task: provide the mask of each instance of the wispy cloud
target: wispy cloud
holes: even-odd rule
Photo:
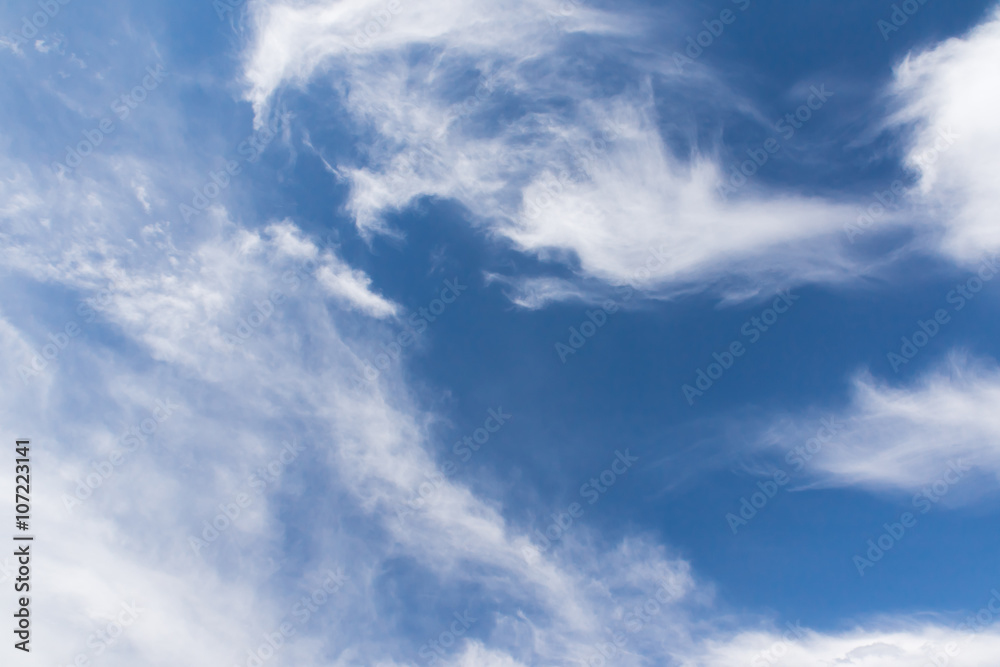
[[[1000,420],[990,406],[1000,398],[1000,372],[992,360],[976,359],[955,351],[937,368],[906,384],[891,385],[865,372],[855,377],[851,402],[835,419],[843,425],[836,436],[810,457],[806,470],[829,485],[855,485],[885,489],[918,490],[938,479],[951,461],[959,459],[995,476],[1000,474]],[[797,419],[775,425],[765,437],[766,442],[786,448],[806,442],[813,422]]]
[[[547,4],[526,2],[478,5],[474,16],[452,2],[423,3],[419,9],[406,5],[363,51],[353,46],[350,35],[376,7],[368,2],[346,2],[335,6],[262,3],[255,8],[255,34],[245,59],[248,96],[261,115],[283,87],[336,76],[351,87],[335,94],[365,133],[372,132],[376,147],[365,164],[341,164],[335,170],[352,186],[347,207],[363,234],[388,232],[384,214],[407,207],[425,195],[459,200],[480,223],[527,253],[572,264],[584,276],[607,282],[626,281],[645,260],[649,247],[669,248],[658,269],[646,276],[644,289],[717,281],[718,276],[782,276],[791,280],[844,280],[858,271],[832,238],[851,214],[847,205],[748,187],[730,202],[719,196],[718,186],[729,177],[714,160],[715,146],[703,146],[682,159],[668,149],[662,136],[653,82],[681,92],[685,85],[671,67],[645,64],[641,53],[616,46],[627,29],[640,33],[641,12],[614,18],[597,10],[579,7],[554,28],[546,19]],[[586,36],[600,53],[637,72],[634,86],[608,94],[583,74],[570,73],[570,63],[581,57],[567,40],[567,35]],[[495,89],[480,106],[479,117],[453,123],[454,83],[468,69],[489,72]],[[410,58],[410,50],[422,45],[442,51],[434,60]],[[491,25],[489,39],[469,37],[484,21]],[[740,106],[720,80],[721,103]],[[502,108],[509,118],[502,124],[488,123]]]

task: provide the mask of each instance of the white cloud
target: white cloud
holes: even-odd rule
[[[966,629],[954,629],[913,621],[884,619],[877,624],[886,627],[881,630],[854,629],[838,634],[821,634],[793,626],[776,631],[743,632],[727,640],[712,640],[697,653],[679,662],[684,667],[729,667],[733,665],[748,665],[752,667],[798,667],[802,665],[855,665],[863,667],[924,667],[929,664],[944,664],[962,667],[986,667],[995,663],[995,657],[1000,649],[1000,634]]]
[[[1000,59],[1000,10],[993,10],[987,20],[965,36],[950,39],[924,52],[906,58],[896,69],[895,91],[902,107],[894,120],[903,123],[915,123],[916,129],[907,156],[907,164],[920,173],[915,204],[927,206],[943,227],[942,250],[961,262],[975,262],[983,253],[1000,249],[1000,233],[996,224],[996,214],[1000,201],[996,186],[996,175],[1000,170],[1000,126],[996,121],[996,110],[1000,103],[1000,95],[997,91],[995,65]]]
[[[487,284],[498,283],[508,286],[509,290],[505,292],[510,301],[521,307],[529,309],[537,309],[545,307],[548,303],[572,300],[592,301],[595,296],[582,289],[572,281],[544,276],[536,277],[510,278],[496,273],[486,273],[484,277]]]
[[[302,86],[330,64],[330,59],[355,59],[360,67],[381,67],[380,54],[418,44],[429,44],[454,48],[466,56],[490,56],[499,53],[517,58],[532,58],[549,49],[547,43],[554,34],[548,17],[563,14],[556,0],[488,0],[474,5],[456,0],[437,0],[431,3],[408,0],[352,0],[333,4],[320,2],[302,3],[260,2],[251,7],[257,33],[255,42],[246,57],[245,76],[251,87],[249,97],[260,115],[276,90],[287,83]],[[591,33],[622,32],[624,21],[612,14],[579,5],[565,23],[565,29]]]
[[[419,660],[411,638],[394,627],[371,602],[378,594],[377,570],[403,553],[444,588],[481,587],[495,603],[484,612],[482,633],[457,643],[444,664],[515,667],[540,661],[569,665],[595,659],[610,641],[606,627],[625,634],[628,645],[618,664],[720,664],[761,644],[765,649],[777,634],[746,632],[732,638],[704,616],[715,613],[710,586],[695,582],[689,565],[646,539],[630,538],[608,552],[596,549],[585,525],[565,537],[560,548],[537,556],[497,503],[447,479],[426,508],[401,522],[396,513],[424,481],[440,472],[427,450],[425,425],[431,417],[412,407],[398,375],[387,371],[369,391],[358,391],[348,379],[383,333],[370,328],[363,338],[346,338],[339,330],[350,310],[328,309],[317,296],[325,290],[319,279],[294,287],[281,279],[289,267],[332,261],[288,220],[256,232],[234,230],[222,212],[193,246],[163,229],[146,234],[153,248],[190,247],[158,257],[118,235],[116,224],[89,228],[102,252],[84,263],[60,259],[60,253],[75,252],[71,233],[65,247],[42,245],[51,237],[41,234],[11,249],[11,257],[51,256],[44,272],[23,261],[13,263],[20,275],[93,295],[101,288],[100,272],[114,278],[98,327],[110,327],[136,351],[115,359],[97,338],[75,341],[38,382],[5,397],[1,420],[10,432],[30,432],[49,449],[37,465],[59,472],[48,483],[56,491],[40,509],[38,531],[54,539],[42,562],[52,587],[38,592],[37,604],[64,610],[38,629],[67,638],[61,649],[40,649],[43,659],[69,662],[121,603],[135,599],[145,614],[103,658],[111,665],[173,659],[179,636],[197,641],[203,650],[184,664],[205,665],[239,661],[282,621],[294,600],[306,593],[323,566],[342,565],[351,583],[280,655],[299,664],[324,664],[322,655],[338,654],[333,664],[412,664]],[[302,475],[291,470],[197,558],[187,540],[246,487],[247,476],[273,458],[290,434],[309,446],[302,466],[323,468],[324,487],[305,491]],[[125,426],[144,420],[156,398],[167,397],[181,406],[142,450],[69,515],[59,499],[115,447]],[[884,655],[903,655],[946,631],[933,627],[900,634],[866,631],[840,636],[813,635],[788,653],[797,659],[858,657],[873,641],[901,647]],[[280,310],[242,344],[228,344],[224,335],[275,286],[288,294]],[[2,327],[7,386],[22,386],[13,369],[45,336],[8,321]],[[290,522],[307,528],[321,558],[311,561],[304,577],[290,571],[282,539]],[[358,512],[377,530],[363,536],[336,526]],[[294,588],[290,599],[268,584],[274,562],[281,568],[273,575]],[[636,629],[632,609],[647,603],[654,612]],[[117,197],[141,210],[126,182]],[[86,376],[87,411],[74,390]],[[98,192],[106,207],[114,200],[114,187]],[[141,259],[126,263],[124,247]],[[62,416],[57,424],[45,419],[55,410]],[[152,373],[144,368],[153,360],[162,370]],[[995,639],[983,636],[984,653]],[[81,572],[79,558],[94,564]],[[68,222],[53,214],[54,226]]]
[[[256,34],[244,57],[249,98],[261,114],[284,85],[301,85],[316,79],[334,81],[341,101],[358,123],[358,132],[373,133],[368,164],[333,167],[352,186],[347,206],[362,234],[387,233],[385,213],[405,208],[424,195],[459,200],[472,214],[475,222],[538,258],[567,262],[583,276],[609,282],[632,281],[647,263],[651,248],[660,248],[659,260],[638,282],[647,289],[688,286],[735,276],[750,283],[813,280],[844,280],[864,269],[845,257],[838,235],[851,210],[823,200],[764,192],[750,184],[741,196],[724,202],[717,189],[724,176],[704,148],[688,161],[676,157],[665,145],[653,81],[678,94],[693,94],[663,63],[644,64],[639,54],[615,46],[624,34],[641,34],[641,15],[618,18],[579,6],[556,28],[547,19],[561,11],[554,5],[526,0],[467,5],[441,0],[416,6],[403,3],[386,28],[359,49],[352,38],[378,4],[356,1],[335,4],[263,2],[254,6]],[[581,58],[566,36],[589,38],[595,49],[634,73],[634,84],[610,94],[575,65]],[[737,105],[736,96],[718,82],[717,103]],[[440,52],[434,58],[416,58],[411,51],[420,46]],[[502,124],[494,120],[500,108],[515,109]],[[469,71],[482,74],[481,82],[467,82]]]
[[[976,360],[955,352],[939,369],[927,373],[909,385],[891,386],[864,373],[855,378],[853,396],[849,405],[833,417],[840,430],[825,442],[811,442],[809,446],[816,451],[808,459],[808,469],[825,483],[836,485],[857,485],[886,489],[918,490],[944,477],[954,478],[956,473],[948,471],[953,461],[1000,476],[1000,418],[992,407],[1000,400],[1000,372],[993,361]],[[775,425],[764,440],[784,450],[803,446],[816,435],[819,414]]]
[[[54,471],[37,510],[37,532],[51,537],[38,565],[47,581],[33,599],[38,608],[60,609],[39,623],[39,636],[61,636],[62,642],[38,646],[38,659],[69,664],[86,647],[87,638],[123,602],[136,601],[144,614],[102,658],[107,664],[153,664],[162,659],[207,666],[246,660],[245,649],[258,647],[325,567],[342,566],[351,583],[280,655],[299,664],[323,664],[321,656],[336,651],[346,664],[405,663],[412,639],[388,625],[371,603],[379,591],[375,573],[388,561],[404,553],[445,588],[483,587],[496,602],[489,622],[533,637],[528,653],[555,661],[588,650],[589,638],[609,621],[611,583],[623,603],[653,583],[668,580],[680,601],[693,585],[686,564],[641,541],[608,555],[583,548],[529,557],[527,535],[508,523],[496,501],[478,497],[464,486],[446,480],[426,509],[400,523],[396,513],[426,479],[440,473],[428,452],[425,424],[431,417],[412,407],[398,373],[388,371],[366,391],[351,383],[366,353],[389,335],[383,325],[351,314],[351,309],[382,316],[391,307],[329,249],[320,250],[289,220],[253,232],[237,228],[219,206],[205,217],[195,239],[164,224],[149,223],[129,181],[87,180],[85,193],[72,176],[66,182],[33,181],[32,208],[5,221],[24,230],[3,249],[8,266],[26,283],[66,291],[89,302],[97,315],[91,322],[71,307],[53,321],[75,320],[84,329],[37,375],[23,383],[17,372],[48,340],[49,327],[22,316],[0,322],[6,391],[0,418],[6,431],[28,434],[39,443],[37,469]],[[290,469],[196,554],[188,542],[249,487],[247,478],[278,455],[282,440],[291,436],[307,445],[300,472]],[[175,413],[71,511],[63,505],[87,476],[96,474],[123,440],[123,432],[149,418],[158,398],[176,403]],[[517,664],[517,642],[507,635],[488,636],[456,647],[455,660]],[[304,564],[287,552],[284,537],[290,525],[304,526],[317,555]],[[340,307],[327,306],[328,273],[357,280]],[[365,536],[336,528],[347,517],[360,514],[374,530]],[[200,653],[180,659],[178,636],[199,644]],[[25,224],[43,214],[59,234]],[[318,469],[322,483],[306,492],[306,471]],[[273,562],[279,565],[280,586],[269,585]],[[530,624],[516,611],[533,609]],[[250,324],[249,336],[240,334],[241,320]],[[149,184],[151,201],[164,195]],[[346,337],[340,326],[365,334]]]
[[[640,286],[664,294],[721,281],[732,295],[766,282],[771,287],[794,282],[842,282],[878,269],[843,248],[837,232],[857,218],[854,204],[764,190],[752,183],[727,202],[716,191],[725,178],[710,146],[699,146],[691,132],[692,155],[681,160],[668,149],[661,133],[664,96],[712,96],[714,105],[746,110],[747,104],[703,67],[694,79],[677,77],[670,68],[613,46],[623,34],[642,42],[639,14],[622,19],[579,7],[564,21],[548,22],[565,10],[532,0],[479,4],[472,13],[461,3],[440,0],[415,7],[403,2],[384,27],[358,47],[355,36],[383,7],[377,2],[291,4],[275,0],[254,5],[256,34],[244,60],[249,98],[261,115],[283,86],[330,78],[361,132],[372,133],[373,150],[364,166],[342,165],[333,168],[352,187],[347,207],[363,234],[389,233],[384,216],[427,196],[456,199],[470,211],[474,220],[527,253],[568,264],[585,277],[610,283],[630,281],[649,259],[649,248],[667,248]],[[898,65],[892,89],[902,108],[888,124],[917,124],[906,162],[921,172],[920,186],[907,194],[903,212],[887,216],[884,223],[911,225],[919,233],[913,247],[969,263],[1000,244],[992,219],[996,206],[992,175],[1000,169],[1000,132],[993,120],[992,64],[1000,54],[1000,19],[996,14],[966,37],[951,39]],[[570,51],[567,34],[588,39],[593,49],[633,73],[634,85],[610,94],[570,64],[586,57]],[[440,51],[434,59],[411,56],[418,46]],[[469,71],[482,73],[482,83],[461,84]],[[689,87],[707,77],[711,87]],[[501,107],[506,121],[495,123]]]
[[[497,501],[447,479],[426,509],[401,524],[395,512],[436,469],[427,433],[433,416],[416,407],[399,371],[390,369],[365,391],[350,382],[366,355],[387,338],[395,306],[371,288],[371,280],[329,250],[319,248],[290,220],[256,230],[240,228],[221,204],[202,216],[197,227],[174,226],[156,214],[175,182],[200,182],[188,154],[157,171],[150,156],[94,155],[86,172],[54,180],[45,167],[4,157],[2,228],[4,264],[20,285],[0,318],[3,431],[34,437],[38,445],[37,533],[47,540],[38,560],[38,636],[60,638],[37,646],[38,662],[70,664],[89,636],[132,598],[147,611],[102,658],[106,665],[246,663],[246,650],[258,647],[300,596],[312,592],[324,568],[342,566],[350,582],[280,653],[282,660],[301,665],[413,664],[412,640],[379,605],[386,565],[403,557],[418,564],[420,575],[444,591],[481,590],[490,616],[475,640],[459,642],[450,661],[458,665],[577,664],[596,655],[607,627],[622,627],[637,604],[660,602],[641,630],[631,634],[623,666],[720,656],[775,633],[727,635],[703,617],[715,611],[711,587],[696,581],[690,565],[647,538],[631,537],[604,551],[582,526],[556,550],[533,556],[527,536]],[[551,112],[537,113],[497,137],[478,140],[442,127],[433,113],[447,106],[433,94],[406,113],[377,105],[405,92],[408,73],[397,60],[382,64],[374,45],[361,65],[386,76],[355,81],[355,112],[387,128],[383,135],[398,144],[375,169],[343,170],[361,189],[351,204],[364,228],[380,212],[427,192],[457,196],[486,219],[494,203],[511,214],[494,227],[529,252],[554,256],[577,253],[582,271],[604,278],[631,276],[651,241],[664,238],[687,249],[686,255],[668,256],[656,279],[695,274],[716,262],[738,267],[763,249],[821,239],[831,223],[820,204],[800,199],[753,199],[729,206],[707,202],[711,166],[681,167],[664,150],[641,95],[581,106],[585,121],[578,125]],[[247,74],[258,81],[255,101],[262,106],[280,81],[304,82],[327,60],[331,33],[343,43],[379,4],[341,4],[332,8],[260,6],[269,32]],[[549,39],[546,19],[517,20],[520,3],[470,4],[405,5],[416,13],[396,39],[400,45],[433,38],[465,57],[502,55],[509,61],[528,58]],[[797,656],[870,664],[914,651],[919,641],[944,637],[944,630],[923,627],[904,634],[858,632],[841,636],[810,635]],[[246,488],[249,476],[276,457],[289,436],[309,446],[297,469],[289,469],[209,548],[195,556],[187,539]],[[61,499],[164,397],[178,403],[177,413],[70,515]],[[37,376],[22,384],[17,368],[49,341],[50,324],[83,317],[72,308],[80,298],[96,299],[98,317]],[[543,211],[540,223],[518,221],[524,193],[537,191],[546,173],[577,167],[553,208],[590,217],[572,240],[558,217]],[[608,148],[606,162],[580,161],[575,151],[610,119],[622,122],[622,148]],[[530,96],[544,83],[515,73],[509,62],[499,69],[511,90]],[[56,298],[47,313],[25,306],[36,291],[58,292],[73,304],[64,311]],[[804,233],[767,216],[771,205],[784,216],[804,216],[815,226]],[[600,33],[597,16],[581,7],[568,29]],[[694,216],[704,212],[712,229],[740,239],[698,239]],[[506,161],[513,185],[489,182],[492,160]],[[545,151],[515,161],[517,142],[537,140]],[[639,218],[621,242],[610,225],[627,214]],[[669,209],[680,221],[665,232],[651,219]],[[759,236],[735,227],[737,213],[760,223]],[[631,179],[646,185],[634,199],[623,194]],[[790,249],[786,269],[803,271]],[[651,190],[659,177],[669,179],[662,194]],[[547,285],[541,299],[566,287]],[[276,289],[286,298],[266,307]],[[8,476],[0,488],[10,498]]]

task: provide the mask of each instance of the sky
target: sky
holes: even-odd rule
[[[13,0],[0,8],[0,308],[2,497],[14,497],[15,439],[31,439],[32,499],[31,652],[18,651],[8,630],[3,664],[380,667],[726,667],[995,665],[1000,649],[1000,503],[1000,343],[1000,231],[998,227],[1000,7],[994,2],[592,2],[588,0],[224,0],[166,3]],[[6,547],[0,556],[3,609],[15,613],[16,560]]]

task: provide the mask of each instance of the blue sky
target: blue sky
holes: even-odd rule
[[[103,3],[11,2],[0,12],[0,202],[4,297],[0,305],[0,354],[4,355],[3,433],[35,441],[38,568],[35,647],[24,664],[101,664],[464,666],[993,665],[1000,645],[996,538],[1000,378],[997,204],[1000,135],[994,118],[1000,18],[995,2],[698,3],[394,0]],[[142,609],[127,624],[121,605]]]

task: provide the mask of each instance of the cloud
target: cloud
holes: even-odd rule
[[[390,368],[364,387],[354,383],[368,357],[394,336],[396,306],[373,290],[369,278],[303,232],[295,221],[261,222],[255,230],[236,222],[221,197],[190,226],[169,221],[179,183],[197,183],[209,167],[180,149],[174,162],[134,147],[93,154],[86,169],[57,176],[44,164],[4,153],[0,159],[14,177],[4,180],[2,259],[17,288],[0,318],[0,356],[5,380],[0,420],[6,432],[26,434],[37,443],[35,464],[45,477],[35,510],[36,531],[49,540],[36,565],[46,576],[32,599],[37,608],[59,611],[38,616],[37,637],[61,637],[60,642],[41,643],[33,653],[44,662],[70,664],[82,653],[95,660],[87,639],[133,599],[144,612],[100,658],[108,666],[180,661],[192,665],[247,664],[282,623],[295,622],[296,638],[280,650],[282,659],[302,664],[370,664],[414,664],[423,639],[394,622],[395,605],[412,619],[414,600],[385,595],[386,573],[401,557],[412,563],[419,578],[452,595],[480,590],[482,626],[455,647],[455,658],[516,664],[520,635],[531,636],[529,652],[556,660],[589,650],[587,642],[610,618],[606,584],[615,582],[621,601],[645,594],[641,587],[671,585],[673,609],[694,585],[686,564],[646,541],[631,540],[626,551],[596,552],[568,541],[561,551],[540,555],[530,550],[526,527],[509,524],[499,503],[446,479],[426,508],[403,522],[397,513],[427,479],[441,478],[426,427],[435,417],[416,407],[399,367]],[[343,569],[348,583],[306,622],[296,622],[296,603],[316,590],[327,570]],[[276,464],[291,439],[305,449],[294,461]],[[200,646],[198,653],[179,658],[179,636]],[[420,615],[444,623],[455,610],[434,608]],[[162,421],[161,401],[174,407]]]
[[[262,2],[252,6],[256,38],[246,55],[245,76],[250,87],[249,98],[259,115],[265,110],[273,93],[287,83],[303,86],[319,71],[329,67],[333,59],[353,60],[352,66],[379,67],[380,56],[386,52],[403,50],[415,44],[427,44],[455,48],[465,56],[503,54],[516,58],[538,57],[553,34],[550,16],[563,13],[555,0],[488,0],[474,6],[452,0],[440,0],[430,3],[416,3],[409,0],[353,0],[333,4],[316,2],[304,3]],[[623,31],[623,20],[613,14],[580,5],[565,22],[568,29],[577,32],[610,34]]]
[[[1000,398],[1000,371],[992,360],[978,360],[961,353],[953,353],[940,367],[903,386],[891,386],[867,373],[859,374],[854,381],[852,399],[846,408],[832,415],[837,429],[827,442],[808,445],[818,451],[808,459],[807,468],[825,484],[841,486],[857,485],[883,489],[919,490],[949,474],[950,463],[957,462],[1000,476],[1000,419],[992,408]],[[765,437],[766,442],[781,449],[800,448],[816,436],[818,414],[776,424]]]
[[[44,168],[22,166],[21,172],[42,174],[18,183],[20,207],[4,221],[21,233],[10,236],[3,257],[26,291],[56,290],[68,296],[40,323],[18,298],[0,321],[5,390],[0,419],[7,431],[28,434],[38,443],[37,468],[52,471],[36,511],[37,531],[50,541],[37,566],[47,577],[32,604],[60,611],[39,621],[38,635],[63,637],[35,651],[45,661],[70,663],[82,652],[94,659],[88,636],[113,621],[120,604],[137,604],[142,614],[101,657],[106,664],[149,664],[178,657],[180,636],[199,643],[200,653],[181,660],[193,665],[244,664],[283,623],[294,622],[296,601],[313,592],[327,570],[343,568],[348,582],[280,653],[298,664],[325,664],[323,656],[337,654],[343,664],[414,664],[423,639],[396,627],[387,608],[398,603],[412,617],[413,599],[387,600],[381,593],[385,569],[402,556],[441,591],[482,590],[481,627],[446,659],[516,664],[540,655],[552,661],[592,651],[589,638],[612,618],[613,607],[670,588],[657,624],[674,627],[678,606],[694,586],[687,564],[647,541],[633,538],[607,554],[568,539],[562,549],[542,555],[530,549],[526,528],[509,524],[499,503],[446,478],[426,507],[402,522],[398,513],[428,479],[443,479],[427,437],[430,415],[413,406],[399,369],[389,369],[367,387],[354,385],[365,358],[393,335],[392,305],[368,289],[368,280],[329,249],[320,248],[289,219],[254,230],[239,227],[221,205],[207,212],[196,231],[151,221],[128,178],[48,178]],[[290,438],[305,448],[296,460],[267,474]],[[17,369],[36,357],[48,361],[22,379]],[[63,341],[58,333],[69,319],[83,332]],[[159,400],[173,406],[169,419],[154,421]],[[167,197],[154,181],[146,186],[150,202]],[[450,618],[451,609],[428,611],[427,618]],[[49,229],[28,224],[38,216],[49,220]],[[43,351],[49,343],[60,347],[52,359]],[[130,437],[143,443],[123,454]],[[257,496],[253,480],[268,482]]]
[[[397,306],[371,290],[371,278],[362,271],[351,268],[330,250],[321,251],[313,242],[303,237],[301,233],[291,222],[286,220],[280,223],[270,224],[265,231],[273,237],[281,255],[303,263],[305,270],[314,271],[317,279],[327,293],[338,299],[346,306],[376,318],[383,318],[397,313]]]
[[[3,154],[2,260],[12,288],[0,314],[0,421],[5,432],[30,435],[36,442],[36,531],[47,541],[37,560],[37,637],[59,637],[37,645],[39,662],[70,664],[82,653],[95,657],[87,640],[134,600],[143,613],[101,657],[103,664],[248,664],[283,623],[294,623],[295,637],[280,650],[281,660],[300,665],[408,665],[421,661],[420,648],[449,629],[454,610],[437,600],[475,600],[480,624],[441,659],[456,665],[598,664],[617,630],[628,638],[619,664],[709,664],[781,636],[773,631],[740,632],[752,623],[728,617],[694,567],[649,536],[631,535],[607,548],[583,526],[544,554],[530,548],[529,527],[512,522],[510,508],[441,474],[427,426],[438,417],[419,406],[400,368],[390,368],[364,387],[352,382],[374,350],[392,339],[396,306],[374,289],[368,276],[316,242],[294,220],[239,222],[221,199],[191,226],[172,224],[162,202],[177,202],[178,184],[202,182],[212,166],[182,146],[168,156],[109,146],[83,170],[57,178],[46,165]],[[759,270],[759,254],[779,248],[774,265],[803,276],[802,247],[823,258],[822,241],[837,217],[822,203],[806,199],[751,196],[728,205],[709,196],[717,176],[711,162],[677,162],[659,138],[647,87],[582,103],[568,116],[553,104],[590,89],[578,80],[560,84],[555,71],[531,73],[533,58],[550,40],[549,4],[410,4],[358,56],[348,46],[382,4],[254,5],[262,31],[247,73],[259,112],[284,81],[300,85],[349,52],[351,110],[379,131],[373,164],[338,168],[355,186],[349,205],[362,229],[381,230],[381,213],[429,194],[456,197],[496,233],[527,252],[560,259],[601,280],[633,279],[661,238],[668,244],[660,267],[647,269],[649,285],[718,270]],[[452,74],[496,60],[496,90],[518,104],[554,87],[543,106],[494,134],[478,137],[446,95]],[[838,635],[812,634],[788,655],[845,662],[903,659],[925,642],[949,636],[936,625],[895,632],[860,631]],[[430,86],[411,86],[405,48],[428,41],[455,49],[439,64],[416,72]],[[581,6],[560,28],[563,35],[614,35],[622,24]],[[295,610],[332,569],[343,569],[347,583],[302,622]],[[429,478],[441,484],[432,502],[402,521],[399,512]],[[995,382],[988,369],[958,387],[985,405]],[[534,219],[526,211],[553,177],[562,189]],[[106,463],[138,429],[143,444],[108,473]],[[538,282],[535,302],[574,292],[564,283]],[[291,438],[305,447],[298,459],[268,472]],[[433,605],[404,590],[414,580],[434,590]],[[574,237],[554,211],[581,216],[580,235]],[[169,420],[149,422],[160,400],[176,405]],[[704,238],[695,223],[703,213],[708,228],[736,239]],[[905,424],[885,402],[861,402]],[[815,271],[841,274],[842,260],[830,259]],[[72,320],[84,333],[64,340],[59,332]],[[18,372],[37,357],[46,361],[37,375]],[[665,231],[653,218],[666,212],[678,216]],[[507,165],[504,181],[490,180],[496,163]],[[991,634],[975,649],[996,655]],[[10,478],[2,478],[0,491],[11,497]],[[738,215],[754,223],[738,229]]]
[[[47,339],[24,319],[7,314],[0,327],[0,349],[7,375],[1,420],[9,432],[28,433],[45,445],[36,465],[55,472],[38,508],[38,532],[51,537],[38,565],[50,582],[36,594],[35,605],[61,611],[41,619],[38,632],[66,640],[39,648],[38,656],[68,664],[78,653],[92,654],[86,639],[134,600],[143,611],[101,658],[110,666],[176,659],[192,665],[244,664],[283,623],[295,623],[296,634],[278,655],[297,664],[415,664],[421,647],[448,631],[452,610],[429,610],[431,631],[415,636],[393,622],[393,604],[412,617],[414,599],[385,600],[381,588],[385,568],[403,556],[416,564],[417,571],[440,591],[475,591],[479,627],[441,657],[444,665],[598,664],[604,652],[621,651],[617,664],[731,664],[781,641],[780,632],[725,630],[709,585],[696,581],[691,566],[648,538],[632,536],[604,551],[583,526],[546,554],[531,550],[525,529],[511,524],[498,503],[446,478],[428,506],[401,522],[397,511],[427,479],[443,479],[430,448],[425,425],[434,417],[413,406],[400,375],[387,370],[375,385],[361,391],[349,381],[367,352],[387,337],[390,323],[368,317],[352,300],[326,305],[320,268],[342,260],[315,245],[290,219],[253,231],[237,228],[220,208],[194,241],[163,226],[145,230],[143,246],[120,234],[117,217],[86,226],[98,252],[80,254],[72,232],[81,219],[46,211],[65,237],[38,232],[7,249],[15,271],[30,282],[58,285],[99,305],[92,336],[75,340],[44,373],[52,381],[22,384],[14,368]],[[821,659],[896,665],[915,658],[924,642],[965,638],[932,625],[905,632],[860,631],[833,636],[811,633],[788,651],[785,665]],[[145,420],[159,397],[179,406],[142,448],[70,512],[62,503],[119,445],[124,430]],[[249,477],[275,459],[289,436],[303,443],[306,453],[198,554],[189,545],[241,493],[250,493]],[[324,570],[342,567],[349,583],[308,621],[298,625],[291,609],[320,584]],[[96,194],[105,210],[143,212],[126,182],[105,182]],[[277,288],[287,297],[252,335],[239,340],[238,324]],[[964,656],[994,655],[996,637],[983,634]],[[177,636],[199,643],[199,653],[180,658]],[[43,189],[24,201],[58,201]],[[110,350],[97,331],[110,332],[119,340]],[[615,633],[624,638],[623,650],[613,647]],[[289,270],[302,281],[297,284],[283,279]]]
[[[941,250],[958,261],[972,264],[984,253],[1000,249],[1000,233],[997,229],[995,213],[1000,202],[994,176],[1000,169],[1000,128],[995,121],[995,111],[1000,103],[993,66],[1000,58],[1000,9],[994,9],[986,20],[967,35],[949,39],[921,53],[908,56],[896,69],[894,91],[901,108],[892,121],[914,125],[914,131],[906,156],[906,164],[919,173],[919,181],[914,194],[917,206],[927,206],[942,229]]]
[[[637,281],[643,289],[666,291],[732,279],[750,283],[813,280],[843,281],[865,269],[845,254],[837,234],[853,214],[846,205],[749,186],[738,196],[725,198],[718,187],[729,177],[714,159],[715,147],[697,147],[693,130],[691,155],[677,156],[662,137],[662,88],[679,97],[704,98],[735,109],[746,105],[719,80],[713,90],[698,77],[685,77],[621,43],[624,35],[643,43],[642,12],[616,17],[580,6],[554,28],[550,20],[557,7],[530,1],[478,4],[474,10],[443,0],[415,6],[403,3],[375,36],[355,43],[358,32],[381,6],[357,1],[336,4],[265,2],[253,5],[255,34],[246,51],[244,69],[249,99],[261,115],[284,87],[327,81],[371,147],[363,163],[336,164],[334,171],[351,186],[347,207],[362,234],[391,233],[385,216],[428,196],[457,200],[471,213],[472,221],[523,252],[569,265],[581,278],[608,282]],[[575,63],[591,57],[609,58],[630,74],[630,83],[611,91]],[[587,40],[592,55],[580,52],[579,40]],[[434,56],[414,56],[426,47]]]
[[[303,664],[365,664],[415,664],[421,647],[448,630],[453,609],[429,609],[429,630],[415,635],[396,624],[394,609],[412,618],[414,599],[384,599],[383,571],[403,556],[415,564],[419,576],[476,604],[477,628],[442,656],[442,664],[515,666],[543,662],[570,665],[599,661],[602,653],[620,649],[619,664],[718,664],[771,646],[781,632],[730,630],[754,622],[725,615],[707,583],[696,581],[691,565],[644,536],[631,536],[605,551],[583,525],[546,553],[530,548],[526,528],[510,523],[505,507],[445,477],[431,455],[426,426],[434,417],[413,406],[401,375],[390,369],[361,391],[349,380],[371,349],[390,337],[391,320],[371,318],[349,301],[326,303],[319,267],[343,261],[315,244],[289,219],[254,232],[237,227],[217,209],[195,243],[164,226],[146,231],[144,245],[127,241],[113,219],[87,227],[101,252],[82,258],[70,233],[65,246],[40,232],[8,249],[16,271],[26,280],[58,285],[94,301],[100,319],[26,388],[14,370],[48,338],[19,317],[5,316],[0,331],[8,391],[0,418],[10,432],[29,432],[47,448],[36,465],[57,472],[47,483],[55,490],[39,508],[38,531],[55,540],[40,563],[53,587],[38,592],[36,604],[63,611],[43,622],[38,631],[65,637],[62,649],[41,648],[43,658],[67,662],[87,649],[87,637],[133,599],[144,611],[102,658],[110,665],[155,662],[176,654],[176,636],[191,638],[204,649],[186,664],[243,664],[292,613],[297,600],[315,590],[327,568],[343,568],[348,584],[296,633],[279,655]],[[935,625],[900,634],[868,630],[833,636],[814,634],[788,652],[790,663],[804,658],[889,660],[911,655],[922,642],[946,638]],[[122,433],[147,419],[157,400],[166,398],[178,407],[138,451],[69,512],[62,501],[121,444]],[[295,437],[306,449],[238,518],[196,553],[190,546],[240,493],[250,493],[249,477],[277,458],[286,439]],[[267,321],[238,343],[238,324],[277,288],[287,296]],[[144,211],[126,182],[104,184],[97,194],[106,209]],[[399,512],[429,478],[442,484],[426,507],[400,521]],[[79,219],[51,213],[53,226],[77,225]],[[42,190],[28,201],[58,201]],[[79,557],[93,564],[84,577],[77,564]],[[103,331],[118,337],[112,353]],[[62,417],[56,424],[44,418],[55,409]],[[613,648],[615,633],[624,638],[624,649]],[[294,548],[285,541],[292,530],[299,535]],[[980,637],[984,655],[995,640]],[[76,393],[86,377],[87,397]],[[284,280],[289,270],[302,282]]]
[[[585,301],[592,301],[595,295],[582,289],[573,281],[546,276],[534,277],[517,277],[513,278],[493,273],[486,273],[484,277],[487,284],[499,283],[509,288],[505,293],[512,303],[527,309],[540,309],[552,302],[559,302],[577,299]]]
[[[1000,647],[1000,634],[971,626],[951,628],[905,619],[881,619],[876,623],[885,629],[877,630],[856,628],[839,634],[824,634],[806,630],[793,623],[779,631],[745,631],[725,641],[712,640],[699,652],[680,661],[682,667],[727,667],[733,665],[750,665],[754,667],[794,667],[800,665],[862,665],[866,667],[923,667],[929,664],[951,664],[973,667],[990,665]],[[986,617],[996,615],[984,609]]]

